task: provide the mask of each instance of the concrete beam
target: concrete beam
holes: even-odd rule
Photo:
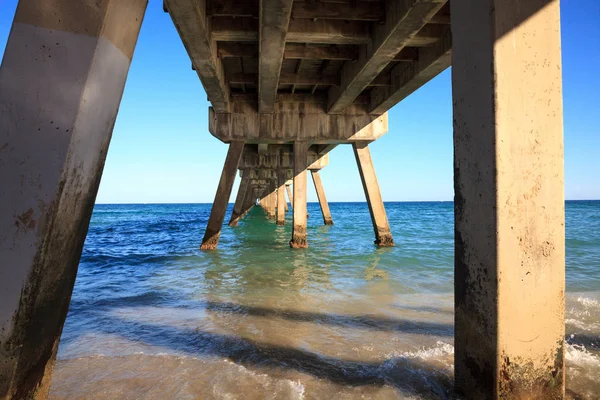
[[[339,113],[349,106],[394,58],[441,8],[447,0],[416,0],[411,2],[395,1],[386,1],[386,20],[384,25],[374,25],[372,44],[363,46],[359,53],[359,58],[357,62],[345,63],[341,71],[341,86],[329,88],[328,113]]]
[[[292,238],[289,245],[293,248],[308,248],[306,231],[307,223],[307,206],[306,195],[307,173],[306,167],[307,163],[307,156],[308,144],[304,141],[294,142],[294,174],[293,185],[294,189],[293,202],[293,223]]]
[[[259,66],[258,89],[258,109],[259,113],[272,113],[274,109],[282,63],[287,31],[290,20],[293,0],[260,0],[259,5]]]
[[[452,39],[450,30],[446,27],[446,32],[434,46],[420,49],[418,51],[418,60],[413,63],[402,63],[393,68],[390,73],[391,77],[392,86],[375,88],[371,92],[371,101],[370,112],[374,114],[380,114],[387,111],[396,104],[418,89],[441,72],[450,66],[451,62],[452,46]]]
[[[363,143],[354,143],[353,147],[362,183],[369,209],[376,239],[374,243],[380,246],[394,246],[394,242],[391,233],[381,194],[369,149],[367,144]]]
[[[361,21],[321,20],[292,19],[289,24],[286,39],[288,43],[338,44],[347,45],[366,44],[370,42],[369,23]],[[234,42],[257,42],[259,37],[257,19],[247,18],[213,17],[211,36],[213,41]]]
[[[564,178],[560,14],[558,1],[522,0],[517,8],[511,1],[484,0],[475,2],[451,1],[453,42],[452,79],[453,86],[455,221],[455,387],[457,395],[467,399],[563,399],[565,395],[565,277]]]
[[[333,225],[333,222],[330,211],[322,184],[318,170],[311,170],[311,173],[314,185],[316,191],[322,214],[325,225]]]
[[[216,113],[214,109],[209,109],[209,130],[211,134],[224,142],[228,142],[232,140],[244,140],[250,143],[288,143],[297,140],[308,140],[315,144],[337,144],[350,143],[354,141],[374,141],[386,133],[388,128],[387,113],[377,116],[367,113],[368,106],[363,104],[354,104],[346,108],[343,113],[331,115],[326,112],[327,98],[323,96],[306,96],[278,95],[275,109],[273,114],[258,114],[256,99],[250,99],[246,96],[232,96],[232,113]]]
[[[224,70],[221,60],[217,57],[215,41],[211,40],[208,20],[205,12],[206,10],[205,0],[165,0],[166,6],[190,57],[194,67],[202,83],[213,108],[218,112],[229,112],[229,87],[224,78]]]
[[[0,284],[0,399],[43,399],[47,397],[62,329],[67,313],[80,258],[117,113],[147,2],[143,0],[122,1],[108,0],[89,2],[72,1],[21,0],[18,5],[0,70]]]
[[[303,44],[291,43],[286,43],[284,51],[284,59],[311,60],[355,60],[358,56],[357,47],[352,45],[342,46],[330,46],[324,47],[308,46]],[[239,57],[254,58],[258,58],[259,51],[258,45],[250,43],[244,43],[246,44],[227,42],[220,42],[218,45],[218,54],[220,58],[235,58]]]
[[[203,250],[214,250],[218,245],[220,234],[233,185],[238,165],[242,155],[244,147],[244,142],[240,141],[235,141],[230,144],[212,207],[205,234],[200,247]]]
[[[358,60],[358,46],[352,45],[309,46],[305,44],[291,43],[286,43],[284,53],[284,59],[309,60],[328,60],[349,61]],[[217,49],[219,58],[258,58],[259,50],[257,44],[247,43],[219,42]],[[413,47],[405,47],[392,59],[395,61],[402,61],[409,62],[416,61],[418,56],[418,49]]]
[[[243,175],[240,184],[230,219],[229,226],[237,226],[240,216],[243,212],[242,209],[247,196],[247,192],[250,187],[250,177],[247,175]]]
[[[259,143],[258,146],[258,153],[259,155],[263,155],[267,154],[268,150],[268,143]]]
[[[239,168],[250,174],[251,179],[272,180],[277,180],[277,170],[282,170],[285,172],[287,179],[293,178],[294,160],[293,151],[293,147],[289,145],[270,145],[267,154],[259,154],[254,146],[248,145],[244,151],[242,159],[240,162]],[[329,154],[322,155],[314,150],[315,146],[311,146],[307,152],[307,165],[303,168],[312,169],[321,169],[327,166],[329,162]]]
[[[312,20],[319,19],[329,19],[372,21],[380,21],[384,20],[383,8],[381,6],[380,2],[360,1],[351,4],[345,3],[301,2],[294,2],[292,12],[292,18],[297,19],[303,18]],[[216,17],[258,17],[258,1],[237,1],[229,0],[227,1],[214,1],[210,2],[208,10],[208,15]]]

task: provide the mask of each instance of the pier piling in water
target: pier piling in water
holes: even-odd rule
[[[21,0],[18,5],[0,69],[0,255],[0,399],[46,399],[57,350],[71,295],[110,140],[147,2],[143,0],[106,0],[90,2],[70,1]]]

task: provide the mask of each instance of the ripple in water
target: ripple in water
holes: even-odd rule
[[[443,399],[452,397],[453,373],[453,207],[451,203],[388,203],[386,207],[397,247],[384,249],[374,248],[368,208],[365,203],[331,203],[335,226],[322,226],[318,204],[309,204],[309,249],[301,252],[289,249],[291,218],[283,228],[268,221],[257,207],[235,228],[224,227],[219,250],[207,253],[197,250],[210,210],[210,205],[97,205],[93,215],[62,340],[51,389],[52,399],[92,398],[97,399],[331,399]],[[567,202],[567,289],[566,348],[568,396],[580,399],[598,399],[600,383],[600,202]]]

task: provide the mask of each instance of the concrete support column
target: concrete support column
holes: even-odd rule
[[[18,5],[0,70],[0,399],[45,399],[47,395],[61,332],[68,309],[80,257],[131,60],[146,7],[147,0],[118,1],[112,0],[87,2],[75,1],[21,0]]]
[[[307,221],[307,205],[306,194],[307,174],[308,158],[307,160],[308,144],[304,141],[294,142],[294,172],[293,185],[294,189],[293,202],[293,223],[292,238],[289,245],[293,248],[308,248],[306,233]]]
[[[564,194],[562,97],[559,2],[546,0],[520,0],[516,8],[515,2],[501,0],[451,1],[453,45],[452,64],[454,134],[455,236],[455,373],[457,394],[469,399],[564,399],[564,301],[565,279]]]
[[[285,225],[285,211],[287,203],[285,197],[285,187],[286,177],[285,170],[277,170],[278,179],[277,200],[277,225],[281,226]]]
[[[269,219],[275,219],[276,217],[276,210],[277,196],[276,189],[269,189],[270,193],[267,195],[266,200],[266,207],[267,215]]]
[[[292,192],[290,187],[291,185],[286,183],[286,190],[289,201],[292,208],[294,207],[293,198]]]
[[[328,204],[326,199],[325,194],[320,177],[318,170],[311,170],[311,174],[317,195],[322,213],[325,226],[326,225],[333,225],[333,222]]]
[[[242,177],[234,205],[229,224],[231,227],[237,226],[239,219],[241,216],[243,211],[242,209],[247,196],[247,191],[249,190],[250,178],[249,173],[245,172]]]
[[[255,205],[257,196],[254,188],[250,186],[246,192],[246,195],[242,207],[242,211],[238,220],[245,216]]]
[[[394,246],[394,242],[392,237],[379,186],[368,146],[369,145],[365,143],[356,142],[352,144],[361,179],[369,209],[376,239],[374,243],[380,246]]]
[[[225,216],[235,177],[244,147],[244,142],[240,141],[232,141],[229,146],[226,158],[212,207],[205,234],[200,247],[203,250],[215,250],[218,244],[221,230]]]

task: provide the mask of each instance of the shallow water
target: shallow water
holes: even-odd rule
[[[51,398],[136,399],[397,399],[442,399],[452,397],[453,359],[453,203],[387,203],[386,208],[397,247],[376,249],[366,203],[331,203],[335,226],[323,227],[318,204],[309,204],[309,250],[290,250],[290,218],[283,228],[268,220],[257,206],[234,228],[224,227],[218,251],[202,252],[198,250],[211,205],[97,205],[92,218],[63,335],[51,389]],[[600,202],[567,202],[567,387],[571,398],[598,399],[600,391]]]

